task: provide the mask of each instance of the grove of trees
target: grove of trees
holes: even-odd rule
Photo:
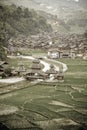
[[[19,34],[26,35],[30,35],[35,34],[46,31],[47,32],[53,31],[52,30],[51,25],[47,23],[46,19],[42,16],[41,16],[35,11],[33,9],[29,10],[28,8],[18,7],[15,5],[0,5],[0,58],[1,60],[5,59],[6,55],[5,53],[5,49],[4,48],[8,46],[8,40],[10,37],[14,37],[18,35]]]

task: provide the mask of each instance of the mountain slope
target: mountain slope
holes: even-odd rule
[[[4,0],[4,3],[7,4],[16,4],[18,6],[22,6],[35,9],[36,10],[40,10],[41,12],[43,11],[48,14],[51,15],[49,14],[56,15],[57,17],[55,21],[53,17],[50,18],[50,20],[49,20],[49,16],[47,17],[46,15],[46,17],[48,21],[52,25],[54,30],[58,30],[60,32],[64,31],[66,33],[67,31],[71,33],[84,33],[87,28],[87,15],[84,15],[87,13],[87,9],[85,7],[87,4],[87,0],[14,0],[16,1],[12,0],[7,0],[9,1]],[[42,15],[44,16],[45,15],[41,13],[41,15]]]
[[[39,33],[45,31],[50,32],[48,31],[52,31],[51,28],[51,26],[47,23],[46,19],[42,16],[41,16],[38,14],[33,10],[28,10],[28,8],[17,7],[14,5],[10,6],[2,6],[3,9],[2,14],[4,20],[4,18],[6,19],[5,24],[6,24],[6,28],[10,35],[19,34],[26,34],[26,35]]]

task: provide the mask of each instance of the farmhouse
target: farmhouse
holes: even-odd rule
[[[56,71],[53,65],[51,65],[50,68],[50,70],[49,70],[45,73],[49,76],[47,77],[53,80],[58,79],[56,80],[62,81],[60,80],[64,80],[64,73],[61,71]]]
[[[59,80],[64,80],[64,73],[62,71],[58,71],[60,72],[56,75],[56,79]]]
[[[57,59],[57,58],[61,58],[62,51],[59,50],[55,48],[54,49],[50,49],[48,52],[48,58]]]
[[[35,71],[41,70],[41,68],[40,61],[36,59],[35,61],[34,59],[31,67],[32,70],[37,70]]]
[[[62,47],[62,50],[56,49],[50,49],[48,52],[48,58],[56,59],[59,58],[75,58],[76,54],[75,55],[75,51],[71,50],[63,49]]]
[[[28,80],[43,79],[45,79],[46,75],[46,74],[41,71],[41,67],[40,62],[39,60],[33,60],[31,68],[31,70],[25,73],[25,78]]]
[[[61,55],[62,58],[70,58],[74,59],[76,56],[75,51],[69,50],[64,50],[62,54]]]
[[[51,65],[50,68],[50,70],[47,70],[46,74],[49,76],[47,77],[51,79],[49,80],[54,80],[56,75],[57,75],[58,72],[56,71],[53,65]]]
[[[53,65],[50,65],[50,69],[45,72],[49,75],[48,76],[57,74],[58,73],[55,69]]]
[[[24,64],[20,63],[19,62],[18,67],[14,72],[13,70],[13,74],[16,74],[17,71],[18,75],[23,75],[23,74],[26,70],[24,66]]]

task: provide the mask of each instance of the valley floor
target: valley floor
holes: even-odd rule
[[[0,113],[0,122],[8,128],[12,130],[40,130],[86,130],[87,128],[87,61],[80,59],[60,59],[60,62],[66,63],[68,67],[68,71],[65,74],[64,81],[63,83],[55,82],[43,82],[31,83],[28,81],[23,81],[13,84],[15,83],[7,84],[9,83],[2,84],[4,83],[0,83],[0,111],[4,110],[3,111],[1,115]],[[12,60],[8,60],[11,61],[12,64]],[[27,65],[27,62],[23,62],[26,63]],[[8,112],[11,111],[11,113]]]

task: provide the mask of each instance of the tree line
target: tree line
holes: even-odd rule
[[[47,21],[44,17],[39,15],[35,10],[21,7],[17,7],[16,5],[0,5],[0,59],[5,59],[6,55],[5,54],[4,48],[2,47],[7,47],[8,45],[8,41],[10,37],[15,37],[19,35],[17,34],[27,35],[25,36],[30,35],[34,35],[41,32],[48,32],[52,31],[51,25],[47,23]]]

